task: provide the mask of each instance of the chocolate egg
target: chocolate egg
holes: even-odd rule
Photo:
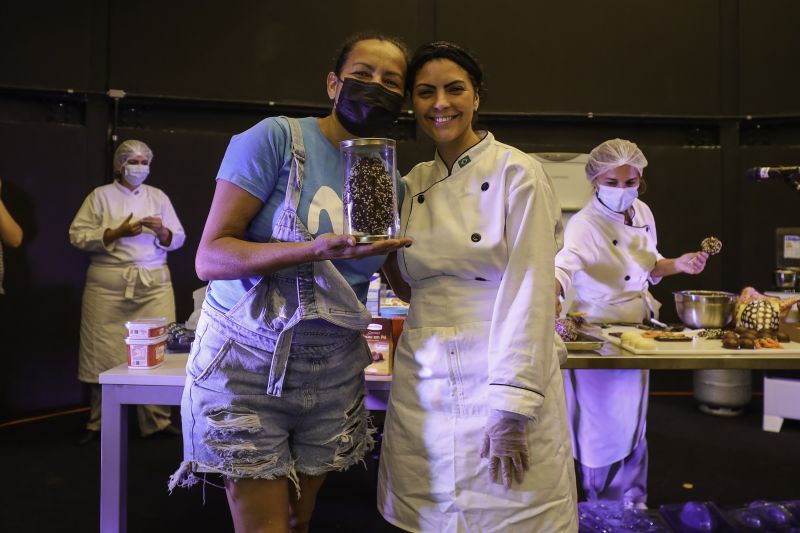
[[[737,349],[739,346],[739,342],[737,339],[731,338],[723,338],[722,343],[723,348],[730,349]]]

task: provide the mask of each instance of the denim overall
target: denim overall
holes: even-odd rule
[[[187,379],[182,402],[184,461],[170,480],[169,489],[177,485],[188,486],[198,481],[193,472],[215,472],[230,478],[273,478],[287,476],[297,485],[296,471],[315,476],[331,470],[342,470],[361,460],[373,442],[364,404],[365,391],[363,370],[372,360],[361,331],[370,323],[371,315],[336,268],[327,260],[289,267],[261,278],[228,312],[221,312],[205,301],[187,366]],[[314,240],[296,213],[303,184],[305,154],[300,123],[287,117],[292,137],[292,159],[283,212],[274,227],[271,242],[300,242]]]

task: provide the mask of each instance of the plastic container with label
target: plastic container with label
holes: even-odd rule
[[[366,374],[383,375],[391,375],[393,366],[394,343],[392,330],[393,328],[392,320],[387,318],[374,317],[366,329],[362,333],[367,341],[373,362],[365,369]]]
[[[167,334],[167,330],[169,321],[166,317],[159,317],[155,318],[146,318],[136,319],[126,322],[126,326],[128,330],[128,338],[133,339],[147,339],[159,337]]]
[[[162,364],[165,356],[167,340],[168,335],[164,335],[154,338],[136,338],[126,337],[125,340],[127,346],[128,358],[128,368],[135,369],[148,369],[155,368]]]

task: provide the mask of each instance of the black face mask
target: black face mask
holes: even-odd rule
[[[349,132],[360,137],[367,137],[383,134],[398,117],[404,100],[403,96],[389,90],[377,83],[363,82],[353,78],[344,78],[337,102],[335,106],[335,114],[342,126]]]

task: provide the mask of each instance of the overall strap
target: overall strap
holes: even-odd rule
[[[288,123],[290,128],[292,161],[286,192],[285,201],[285,209],[290,209],[296,212],[299,202],[300,195],[303,186],[304,172],[304,165],[306,156],[302,132],[300,124],[297,119],[289,117],[283,117]]]

